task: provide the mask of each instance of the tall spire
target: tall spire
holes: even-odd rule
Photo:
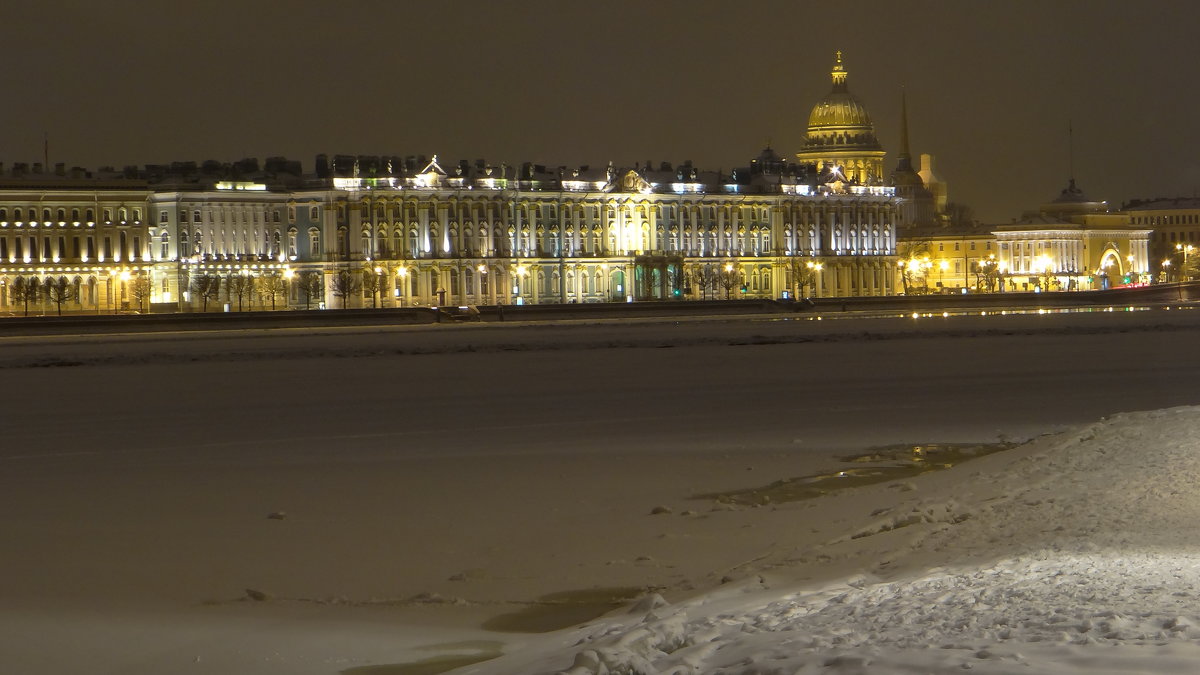
[[[846,91],[846,79],[847,73],[842,62],[842,50],[837,50],[835,54],[835,64],[832,70],[831,74],[833,85],[834,92]]]
[[[1068,150],[1069,172],[1069,178],[1072,185],[1074,184],[1074,178],[1075,180],[1073,165],[1073,129],[1072,122],[1069,118],[1068,123]]]
[[[906,97],[906,91],[902,86],[901,136],[900,149],[898,156],[897,171],[913,171],[910,151],[908,125]]]

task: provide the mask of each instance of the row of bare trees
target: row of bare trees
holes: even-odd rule
[[[48,302],[56,306],[58,315],[62,315],[62,306],[77,298],[76,286],[65,277],[48,278],[41,282],[35,277],[17,277],[8,286],[8,291],[10,302],[22,305],[25,316],[29,316],[29,307],[31,303]]]
[[[28,317],[31,304],[47,303],[55,306],[58,315],[62,315],[63,307],[73,302],[78,305],[81,301],[79,285],[63,276],[47,278],[41,281],[36,277],[16,277],[8,286],[9,302],[22,305],[24,314]],[[139,276],[117,282],[124,285],[132,302],[139,310],[144,308],[150,297],[151,287],[149,277]]]
[[[684,279],[690,287],[696,290],[702,299],[707,298],[712,299],[716,297],[718,289],[724,289],[726,299],[732,297],[733,289],[738,287],[744,282],[740,269],[732,263],[709,263],[693,265],[683,272]]]
[[[264,274],[259,276],[231,272],[223,275],[207,273],[192,275],[189,286],[193,295],[201,301],[202,311],[207,312],[209,301],[219,301],[223,292],[227,303],[237,303],[238,311],[243,311],[258,296],[262,305],[269,303],[273,311],[281,300],[286,303],[290,283],[279,273]],[[316,271],[303,271],[292,282],[305,297],[305,308],[309,309],[314,301],[318,301],[323,294],[324,285],[321,273]]]

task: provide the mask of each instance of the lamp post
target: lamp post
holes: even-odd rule
[[[941,260],[938,264],[939,270],[939,284],[943,291],[943,293],[945,289],[944,284],[944,276],[949,267],[949,263],[945,260]]]
[[[522,304],[521,299],[521,278],[527,274],[527,269],[523,264],[519,264],[515,267],[513,283],[514,304]]]
[[[291,296],[291,282],[294,277],[294,271],[289,267],[284,269],[282,276],[284,281],[284,292],[288,307],[290,308],[292,299]]]
[[[119,275],[121,283],[120,287],[121,291],[122,302],[127,295],[128,288],[127,284],[130,278],[130,274],[128,270],[122,270]]]
[[[400,295],[401,307],[405,306],[405,301],[408,290],[407,278],[408,274],[407,266],[400,266],[397,270],[397,274],[400,279],[401,290]]]
[[[375,296],[378,295],[379,301],[379,306],[382,306],[382,295],[384,283],[384,275],[383,277],[384,269],[380,266],[376,266],[373,268],[377,278],[376,285],[376,293],[373,293],[373,305],[375,300]]]
[[[819,262],[808,261],[806,263],[806,267],[810,272],[809,276],[812,289],[812,297],[818,297],[817,282],[818,277],[823,268],[823,264]]]
[[[482,263],[476,267],[479,276],[476,297],[478,302],[479,299],[486,299],[484,296],[486,285],[487,265]]]
[[[1182,253],[1182,261],[1178,275],[1178,281],[1184,281],[1184,275],[1188,273],[1188,259],[1191,252],[1195,250],[1194,246],[1190,244],[1185,245],[1181,243],[1177,243],[1175,249]]]

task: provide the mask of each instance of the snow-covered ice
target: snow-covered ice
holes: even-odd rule
[[[1190,407],[1121,415],[938,474],[919,477],[916,488],[897,501],[892,486],[865,488],[833,498],[835,512],[860,511],[861,527],[790,556],[761,561],[752,580],[683,602],[601,619],[563,636],[539,660],[530,657],[534,647],[510,657],[517,666],[498,661],[467,669],[463,673],[550,672],[591,675],[612,673],[746,675],[809,673],[918,673],[971,671],[985,673],[1191,673],[1200,668],[1200,409]],[[805,557],[845,575],[819,584],[795,580]]]
[[[8,393],[0,450],[0,672],[329,674],[453,655],[504,655],[458,671],[490,675],[548,673],[743,674],[947,672],[1195,672],[1200,670],[1200,569],[1195,540],[1200,412],[1197,408],[1199,316],[1175,311],[1091,315],[812,322],[629,322],[527,327],[495,326],[0,338],[0,372]],[[837,456],[882,443],[1029,439],[1034,442],[939,472],[803,501],[747,509],[693,499],[693,495],[749,488],[842,466]],[[555,593],[631,587],[645,590],[632,607],[547,635],[494,632],[483,627]]]

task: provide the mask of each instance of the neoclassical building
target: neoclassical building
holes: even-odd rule
[[[803,149],[789,162],[768,147],[745,166],[726,172],[702,170],[690,163],[592,167],[490,164],[484,161],[444,163],[436,157],[318,156],[311,172],[285,159],[170,164],[95,171],[19,164],[0,168],[0,307],[12,313],[32,304],[39,312],[60,306],[66,311],[190,311],[219,309],[599,302],[676,299],[886,295],[896,292],[896,227],[899,204],[894,189],[881,183],[883,153],[864,107],[847,91],[840,53],[833,72],[834,91],[813,108]],[[63,286],[71,288],[70,299],[60,304]]]

